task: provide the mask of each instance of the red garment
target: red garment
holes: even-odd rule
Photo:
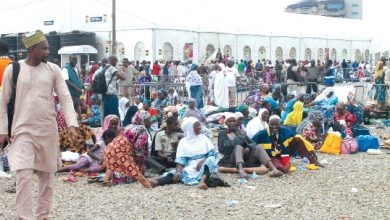
[[[153,69],[152,67],[153,73],[153,75],[158,76],[159,74],[161,69],[160,65],[156,64],[153,64]]]
[[[365,77],[364,74],[363,68],[361,67],[359,67],[357,71],[357,76],[359,79]]]
[[[91,84],[92,86],[93,78],[95,71],[99,69],[100,67],[96,64],[94,64],[91,69],[90,72],[89,77],[88,75],[87,83]],[[86,104],[89,106],[91,106],[91,101],[90,97],[93,95],[92,91],[87,91],[86,94]]]
[[[340,115],[337,111],[334,117],[334,122],[344,120],[346,123],[345,130],[346,128],[346,133],[348,136],[352,136],[353,134],[351,128],[356,121],[356,116],[347,111],[345,111],[344,115]]]

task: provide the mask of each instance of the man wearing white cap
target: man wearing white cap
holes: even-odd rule
[[[32,177],[34,170],[37,173],[39,182],[37,210],[36,213],[37,219],[47,219],[51,209],[51,204],[53,192],[53,184],[54,174],[58,168],[59,154],[59,139],[56,120],[56,114],[53,96],[53,91],[58,95],[65,117],[66,123],[74,140],[76,139],[76,133],[75,129],[78,125],[76,116],[71,97],[65,82],[61,74],[59,67],[52,63],[47,62],[49,50],[45,36],[41,31],[37,31],[22,38],[23,43],[28,50],[28,58],[19,62],[20,66],[20,73],[17,80],[15,107],[11,133],[11,137],[8,136],[7,104],[10,100],[11,94],[12,66],[8,66],[5,71],[3,89],[0,95],[0,147],[2,148],[5,141],[10,142],[9,151],[9,159],[11,171],[16,171],[16,211],[18,219],[33,219],[32,184]]]

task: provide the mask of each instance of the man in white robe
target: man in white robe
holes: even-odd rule
[[[78,125],[77,118],[69,91],[61,74],[59,67],[52,63],[47,62],[49,52],[48,45],[44,34],[40,30],[26,36],[22,40],[28,51],[28,58],[19,62],[20,66],[20,70],[17,82],[16,92],[15,107],[12,125],[11,137],[8,136],[8,126],[7,105],[11,96],[12,66],[8,66],[5,71],[3,82],[3,88],[0,95],[0,148],[3,148],[4,142],[8,140],[9,146],[9,159],[11,171],[16,171],[16,213],[18,219],[33,219],[32,184],[32,176],[35,169],[39,179],[38,200],[36,214],[37,219],[47,219],[50,213],[53,191],[53,186],[54,174],[57,170],[58,166],[60,152],[59,145],[59,138],[56,117],[56,113],[53,95],[53,91],[58,95],[65,117],[66,123],[74,140],[76,139],[76,133],[75,129]]]

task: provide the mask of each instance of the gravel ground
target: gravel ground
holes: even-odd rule
[[[359,153],[354,155],[345,155],[335,156],[320,154],[319,159],[329,161],[326,168],[315,171],[300,171],[278,178],[270,178],[266,176],[261,176],[255,180],[250,180],[241,186],[234,174],[221,174],[221,176],[233,186],[229,188],[216,188],[205,191],[199,190],[195,187],[180,185],[173,185],[160,187],[150,190],[143,189],[140,184],[136,183],[105,188],[97,184],[86,184],[86,178],[81,178],[75,183],[66,183],[62,182],[63,175],[56,176],[53,210],[51,214],[52,219],[217,219],[349,219],[389,219],[390,213],[389,205],[390,201],[390,154],[374,155],[368,155],[364,153]],[[15,219],[14,208],[15,194],[8,194],[3,191],[12,183],[10,179],[0,178],[0,219]],[[34,189],[38,188],[36,177],[34,183]]]

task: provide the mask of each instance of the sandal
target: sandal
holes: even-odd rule
[[[12,186],[10,187],[4,191],[8,192],[6,193],[16,193],[16,187],[14,186]]]
[[[72,175],[70,175],[62,180],[65,182],[76,182],[79,180],[77,178]]]
[[[105,187],[111,187],[112,186],[111,182],[107,181],[103,182],[102,181],[102,186]]]
[[[283,174],[284,173],[278,170],[271,172],[269,172],[269,177],[273,177],[271,178],[276,177],[281,177]]]

